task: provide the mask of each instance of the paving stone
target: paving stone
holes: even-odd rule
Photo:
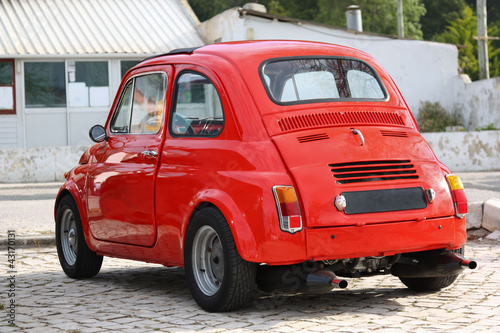
[[[439,292],[418,294],[407,290],[396,277],[388,275],[349,280],[349,288],[322,295],[269,295],[256,290],[252,302],[246,307],[233,313],[208,313],[199,308],[190,296],[183,269],[118,259],[105,258],[102,271],[94,278],[83,280],[74,280],[66,277],[60,269],[55,248],[19,248],[16,302],[22,305],[16,308],[16,327],[10,327],[0,321],[0,332],[69,332],[74,329],[82,333],[117,332],[238,332],[359,332],[489,332],[498,331],[500,320],[500,263],[500,241],[471,241],[466,247],[466,257],[477,261],[479,266],[476,270],[465,271],[452,286]],[[5,292],[0,297],[0,303],[5,304]]]

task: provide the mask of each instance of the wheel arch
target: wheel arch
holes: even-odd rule
[[[91,242],[88,241],[92,239],[89,233],[90,232],[87,217],[85,206],[84,202],[79,194],[81,192],[76,183],[72,182],[66,182],[60,189],[57,195],[54,208],[54,222],[57,217],[57,212],[59,205],[61,201],[64,197],[69,196],[73,199],[77,206],[81,221],[85,239],[89,247],[93,252],[95,249]]]
[[[205,190],[202,194],[198,194],[192,201],[192,211],[187,216],[183,227],[182,234],[183,239],[182,242],[184,248],[186,237],[186,232],[193,217],[200,211],[205,208],[212,207],[220,211],[226,220],[231,231],[237,249],[241,257],[247,261],[254,261],[259,255],[257,248],[257,241],[253,231],[245,215],[238,207],[230,195],[219,190]]]

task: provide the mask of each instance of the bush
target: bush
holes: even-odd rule
[[[485,126],[479,127],[478,128],[477,126],[476,131],[483,131],[494,130],[498,130],[500,129],[496,127],[494,123],[491,123]]]
[[[456,110],[450,113],[445,109],[441,106],[439,102],[432,103],[428,101],[426,102],[421,102],[421,106],[419,110],[417,121],[421,132],[444,132],[447,126],[463,126],[462,115]]]

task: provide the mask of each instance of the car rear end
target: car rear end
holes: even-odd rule
[[[460,250],[466,241],[465,215],[467,211],[467,200],[460,180],[439,162],[429,146],[420,134],[414,119],[393,81],[377,62],[364,53],[345,48],[331,46],[331,52],[312,48],[309,55],[270,58],[260,63],[259,74],[267,95],[267,102],[261,102],[261,113],[269,134],[295,183],[273,188],[282,231],[290,233],[306,233],[307,260],[335,266],[331,271],[343,272],[347,275],[389,272],[393,265],[399,266],[399,276],[405,277],[408,271],[406,261],[436,266],[425,276],[436,276],[440,260],[461,267],[465,262],[462,257],[442,259],[441,254]],[[456,271],[451,270],[445,276],[455,275]],[[425,259],[418,261],[419,256]]]

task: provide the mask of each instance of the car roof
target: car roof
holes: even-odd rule
[[[238,64],[260,63],[266,59],[283,57],[306,56],[328,56],[351,57],[358,58],[366,61],[373,62],[374,60],[371,56],[359,50],[348,47],[326,43],[306,41],[270,40],[264,40],[262,41],[247,41],[220,43],[211,44],[203,46],[181,49],[175,49],[167,53],[154,56],[144,60],[142,64],[146,65],[152,62],[171,62],[176,60],[180,61],[192,55],[209,55],[223,58],[233,63]]]

